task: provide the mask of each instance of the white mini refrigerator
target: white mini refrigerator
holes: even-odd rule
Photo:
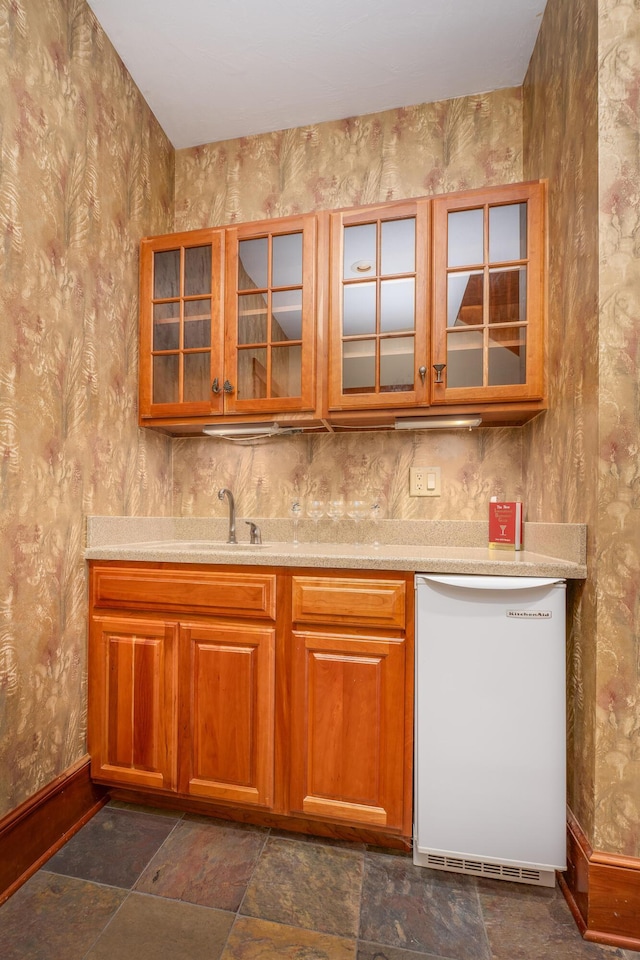
[[[566,583],[562,580],[522,577],[416,575],[416,601],[414,863],[422,866],[552,887],[556,871],[566,868],[565,664]]]

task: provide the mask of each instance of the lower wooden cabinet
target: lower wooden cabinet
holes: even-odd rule
[[[177,625],[161,621],[127,616],[94,616],[90,625],[89,682],[89,726],[93,776],[97,779],[145,788],[175,790],[177,785],[177,730],[175,722],[177,699]]]
[[[274,799],[275,659],[275,628],[231,623],[188,623],[180,625],[180,679],[179,711],[181,736],[179,791],[187,795],[272,808]]]
[[[245,819],[262,814],[297,821],[297,830],[327,823],[365,829],[375,835],[411,836],[412,791],[413,595],[408,575],[302,571],[230,568],[94,561],[91,565],[91,610],[89,672],[89,743],[95,780],[146,794],[197,800]],[[191,575],[194,583],[192,610],[189,605]]]
[[[294,632],[293,649],[291,772],[291,806],[294,811],[313,816],[338,818],[379,828],[402,828],[404,807],[404,722],[405,658],[404,639]]]

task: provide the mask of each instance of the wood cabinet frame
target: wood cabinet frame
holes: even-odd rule
[[[544,281],[545,248],[544,243],[544,184],[540,181],[483,190],[477,190],[433,198],[433,215],[434,256],[432,341],[430,373],[431,383],[431,401],[434,406],[442,405],[490,402],[518,402],[544,399],[545,298]],[[448,387],[447,382],[447,302],[448,252],[447,231],[448,213],[518,203],[527,203],[527,257],[522,261],[512,261],[516,265],[520,262],[527,263],[526,377],[524,383],[467,387]],[[434,376],[434,364],[444,364],[440,383]],[[520,320],[502,326],[521,326]],[[486,349],[483,363],[486,369],[488,359]],[[484,299],[488,296],[485,288]]]
[[[337,836],[361,836],[407,849],[412,828],[413,638],[413,591],[411,574],[315,569],[92,561],[90,567],[89,737],[93,777],[129,797],[163,802],[220,816]],[[316,748],[323,736],[309,698],[321,690],[312,673],[317,664],[330,667],[321,680],[327,693],[337,690],[343,674],[364,685],[344,714],[333,771]],[[331,796],[326,784],[340,764],[358,748],[350,738],[365,729],[368,761],[345,783],[346,796]],[[234,741],[216,745],[207,731],[229,717]],[[143,651],[138,672],[132,667],[136,649]],[[308,746],[314,748],[311,765],[307,761]],[[240,614],[244,596],[249,606]],[[375,711],[375,728],[369,725]]]
[[[428,364],[428,342],[430,299],[429,237],[430,201],[426,199],[390,202],[356,209],[337,212],[331,215],[330,258],[331,279],[329,317],[330,345],[328,364],[328,411],[359,410],[411,407],[425,405],[429,402],[428,379],[420,376],[419,369]],[[343,236],[346,227],[406,219],[415,218],[416,233],[415,242],[415,307],[413,385],[411,390],[350,394],[343,391],[343,287],[342,270],[344,245]],[[379,374],[380,353],[376,352],[377,381]],[[379,346],[380,331],[377,326],[374,336]]]
[[[209,378],[211,385],[215,377],[221,377],[224,354],[223,301],[224,242],[225,234],[224,228],[213,228],[142,239],[140,251],[140,312],[139,335],[139,423],[143,426],[164,418],[170,418],[177,415],[194,418],[207,418],[220,415],[223,411],[223,393],[217,395],[211,390],[207,399],[196,402],[180,401],[176,403],[154,403],[153,372],[153,306],[151,294],[154,288],[154,257],[156,253],[178,249],[182,250],[210,244],[212,248],[211,283],[211,340]],[[179,393],[182,394],[183,363],[180,363]],[[185,350],[181,341],[180,354],[181,360],[190,350]]]
[[[233,390],[225,395],[224,414],[275,414],[313,412],[316,406],[316,310],[317,218],[312,214],[229,227],[226,230],[225,337],[224,364],[224,377],[230,381]],[[303,236],[302,285],[302,337],[300,341],[301,355],[301,397],[281,397],[242,399],[238,397],[236,387],[239,377],[237,367],[237,349],[239,329],[237,294],[237,268],[239,245],[242,240],[266,238],[298,232]],[[270,349],[268,349],[267,367],[263,374],[267,384],[271,381]]]
[[[283,426],[338,431],[356,426],[366,430],[393,426],[395,418],[412,415],[481,413],[484,425],[522,424],[545,409],[546,219],[546,184],[542,180],[443,195],[385,202],[364,207],[336,210],[144,239],[141,246],[140,377],[139,422],[177,436],[197,435],[207,423],[260,422],[274,420]],[[446,215],[449,210],[526,201],[529,206],[529,257],[526,380],[524,384],[447,388],[446,369],[441,383],[435,383],[434,364],[446,363],[446,275]],[[344,226],[416,215],[416,316],[413,389],[372,393],[345,393],[342,384],[342,233]],[[304,336],[309,338],[302,349],[302,397],[242,399],[234,391],[238,320],[236,298],[236,256],[240,239],[303,229],[307,254],[304,264]],[[212,346],[211,380],[217,378],[221,391],[200,404],[152,404],[150,288],[152,280],[151,250],[173,248],[179,243],[195,245],[212,239],[219,251],[214,258],[220,270],[212,311],[219,319]],[[224,380],[229,380],[230,392],[224,393]]]

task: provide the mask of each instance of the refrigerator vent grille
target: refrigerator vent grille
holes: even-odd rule
[[[444,855],[429,853],[421,859],[422,865],[432,868],[508,880],[518,882],[548,886],[550,873],[555,883],[555,876],[553,871],[517,867],[488,861],[475,860]]]

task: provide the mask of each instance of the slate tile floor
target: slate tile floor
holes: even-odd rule
[[[4,960],[325,960],[605,960],[639,958],[638,954],[583,942],[559,891],[414,868],[409,857],[365,848],[364,844],[340,843],[195,816],[110,804],[104,808],[0,908],[0,957]]]

